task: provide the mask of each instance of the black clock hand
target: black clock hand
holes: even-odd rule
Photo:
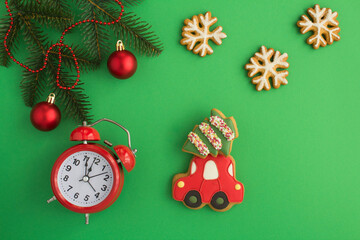
[[[87,171],[88,163],[89,158],[87,158],[85,164],[85,177],[87,175]]]
[[[87,174],[88,174],[92,171],[92,167],[94,163],[95,159],[94,159],[89,169],[88,170]]]
[[[97,174],[98,175],[89,176],[89,178],[91,178],[102,175],[107,173],[108,172],[103,172],[105,173]]]
[[[90,182],[88,180],[88,182],[92,189],[96,192],[96,191]]]

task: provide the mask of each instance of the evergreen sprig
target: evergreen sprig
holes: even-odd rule
[[[135,6],[140,4],[144,1],[142,0],[124,0],[122,1],[125,7],[130,6]],[[114,1],[113,3],[117,5]]]
[[[23,16],[28,19],[33,19],[42,25],[46,25],[46,26],[55,28],[59,30],[64,30],[64,28],[73,22],[73,16],[67,4],[60,0],[41,0],[41,2],[25,0],[18,1],[13,1],[13,5],[16,9],[20,11]]]
[[[48,37],[48,33],[44,31],[44,26],[60,32],[74,22],[74,14],[66,0],[8,0],[13,14],[13,27],[7,39],[7,46],[15,57],[20,36],[27,46],[28,54],[25,64],[34,69],[38,69],[43,66],[47,49],[53,44]],[[110,44],[110,36],[115,32],[118,38],[123,40],[128,47],[132,47],[139,53],[151,56],[159,55],[163,49],[158,37],[150,30],[151,26],[132,13],[125,13],[118,24],[113,24],[111,28],[91,23],[82,24],[80,29],[84,40],[80,43],[72,44],[71,47],[75,54],[81,71],[88,71],[96,69],[107,56],[110,49],[114,44]],[[46,97],[49,91],[56,93],[56,101],[62,109],[65,114],[79,122],[84,120],[91,121],[92,117],[90,112],[91,106],[88,96],[84,93],[83,82],[79,81],[77,87],[71,90],[63,90],[58,88],[56,82],[58,59],[58,48],[54,47],[49,54],[47,68],[35,74],[24,69],[20,86],[25,105],[31,107]],[[115,1],[103,0],[73,0],[82,11],[77,20],[88,19],[96,19],[100,21],[113,21],[119,17],[120,9]],[[62,48],[62,69],[60,74],[59,83],[63,86],[71,86],[77,78],[68,72],[75,71],[74,58],[68,48]],[[8,14],[0,20],[0,38],[2,42],[10,25],[10,20]],[[2,43],[0,49],[0,65],[9,66],[10,59]],[[125,6],[134,6],[140,4],[143,0],[123,0]]]
[[[150,56],[160,55],[163,50],[162,44],[159,39],[151,29],[151,25],[140,19],[135,13],[129,12],[130,13],[125,12],[122,17],[120,21],[116,24],[111,25],[111,31],[116,33],[117,37],[123,40],[126,46],[134,48],[138,52]],[[113,21],[117,19],[119,14],[119,11],[108,4],[106,4],[106,1],[98,1],[95,5],[95,10],[97,14],[107,21]],[[83,1],[88,1],[94,3],[90,0],[80,0]]]
[[[85,120],[91,123],[92,117],[90,113],[91,105],[89,101],[89,97],[84,93],[83,84],[79,79],[77,87],[70,91],[64,90],[59,89],[55,81],[50,81],[50,86],[53,92],[55,93],[57,102],[64,111],[66,117],[72,117],[76,121],[80,123]],[[46,70],[50,79],[56,79],[57,71],[58,58],[54,56],[49,56],[49,60],[48,64],[49,66]],[[60,77],[59,82],[62,86],[71,86],[76,78],[76,76],[70,74],[62,70]]]
[[[29,72],[28,70],[24,69],[23,72],[23,77],[20,83],[21,92],[26,106],[32,107],[36,102],[41,101],[40,96],[43,96],[46,86],[47,72],[43,71],[36,73]],[[43,66],[44,59],[44,55],[40,52],[34,49],[37,48],[33,48],[29,50],[31,54],[25,62],[25,64],[30,65],[35,68],[38,69]]]
[[[76,54],[76,58],[81,71],[86,72],[93,70],[94,70],[98,67],[99,67],[100,62],[93,59],[91,55],[90,57],[89,49],[85,48],[87,46],[74,45],[70,45],[70,46],[75,54]],[[62,63],[70,70],[75,70],[75,67],[74,58],[68,48],[62,48]],[[57,56],[58,58],[58,53],[57,49],[53,48],[50,52],[51,57],[52,56]]]
[[[113,31],[117,33],[117,37],[124,39],[125,46],[131,47],[135,49],[139,52],[145,53],[146,55],[151,56],[160,55],[163,50],[162,43],[153,31],[150,32],[151,26],[140,18],[134,13],[130,12],[124,14],[120,22],[117,24],[112,25]],[[113,14],[114,10],[110,8],[108,12]]]
[[[85,24],[82,24],[80,27],[82,31],[83,39],[83,43],[87,48],[91,57],[97,61],[100,62],[108,52],[110,43],[109,35],[107,29],[103,26],[99,24],[93,23],[89,23]],[[94,1],[90,0],[78,0],[79,6],[83,11],[81,15],[81,19],[92,19],[96,20],[101,21],[101,19],[98,15],[97,9],[97,5]]]
[[[9,35],[7,40],[7,44],[8,48],[12,50],[14,52],[16,52],[18,45],[17,47],[18,34],[20,29],[19,20],[19,16],[14,16],[13,25],[13,27]],[[5,49],[4,44],[0,44],[0,65],[8,67],[10,63],[10,59]],[[4,37],[8,30],[10,25],[10,19],[8,18],[2,18],[0,21],[0,34],[1,40],[5,38]]]

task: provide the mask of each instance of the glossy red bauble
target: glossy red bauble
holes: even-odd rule
[[[136,58],[130,51],[124,50],[119,50],[121,51],[116,51],[111,54],[108,59],[107,66],[110,73],[116,78],[121,79],[125,79],[129,78],[136,72],[137,66],[137,62]]]
[[[38,103],[34,106],[31,112],[30,117],[33,126],[39,130],[44,131],[50,131],[54,129],[59,125],[61,118],[61,114],[59,108],[53,103],[46,101]]]

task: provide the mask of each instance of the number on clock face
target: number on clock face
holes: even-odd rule
[[[106,159],[101,155],[95,152],[89,151],[82,151],[71,155],[64,160],[59,169],[58,176],[58,184],[60,191],[64,198],[72,204],[82,207],[90,207],[98,204],[104,200],[109,194],[112,188],[114,176],[110,165]]]

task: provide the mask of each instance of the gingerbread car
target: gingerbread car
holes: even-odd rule
[[[199,208],[203,205],[208,204],[215,210],[222,210],[227,208],[230,203],[241,203],[244,195],[244,189],[243,184],[238,181],[234,178],[235,169],[233,164],[234,160],[231,156],[227,157],[219,154],[217,157],[208,156],[207,158],[203,159],[195,156],[191,161],[189,169],[190,175],[180,176],[183,174],[178,174],[179,179],[174,179],[173,196],[176,201],[183,201],[186,206],[190,208]]]
[[[244,195],[244,185],[235,178],[235,161],[230,154],[233,140],[238,136],[237,126],[235,121],[232,117],[226,118],[218,109],[212,109],[210,119],[206,119],[200,124],[195,126],[192,132],[189,133],[188,138],[183,147],[183,151],[190,153],[194,155],[190,163],[189,168],[187,173],[176,174],[173,179],[172,186],[172,190],[173,198],[178,201],[182,201],[188,208],[195,209],[201,208],[207,204],[215,211],[225,211],[229,209],[234,205],[242,202]]]

